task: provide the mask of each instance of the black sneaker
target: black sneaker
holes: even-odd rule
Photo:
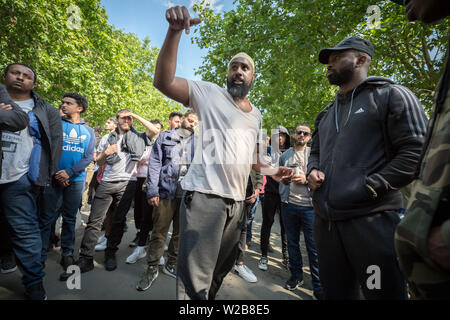
[[[67,268],[71,265],[74,265],[75,263],[73,256],[62,256],[60,262],[60,264],[66,272]]]
[[[47,300],[47,298],[45,290],[42,282],[40,282],[38,283],[33,285],[27,288],[26,287],[25,296],[28,301],[29,300]]]
[[[5,274],[15,272],[13,271],[17,270],[17,266],[15,258],[14,253],[11,252],[1,257],[1,264],[0,273]]]
[[[117,268],[117,264],[115,254],[107,254],[109,255],[105,255],[105,269],[108,271],[112,271],[116,269]]]
[[[287,282],[286,281],[285,288],[291,291],[295,290],[296,288],[302,286],[304,282],[303,280],[303,276],[302,276],[299,278],[298,278],[293,275],[291,275],[291,276]]]
[[[93,258],[93,257],[84,256],[80,256],[78,261],[75,264],[79,266],[80,268],[80,272],[83,273],[90,271],[94,269]]]

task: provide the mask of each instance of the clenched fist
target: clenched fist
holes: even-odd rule
[[[166,18],[169,23],[169,27],[171,30],[178,31],[185,29],[187,34],[191,33],[190,32],[190,27],[199,24],[202,20],[198,18],[191,18],[188,9],[184,6],[178,6],[170,8],[166,12]]]

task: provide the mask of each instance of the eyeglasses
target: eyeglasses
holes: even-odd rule
[[[305,131],[299,130],[298,131],[297,129],[296,134],[300,135],[302,134],[306,137],[310,135],[310,133]]]

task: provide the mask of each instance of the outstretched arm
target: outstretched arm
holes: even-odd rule
[[[294,174],[294,170],[292,168],[282,167],[284,166],[274,167],[268,163],[260,153],[259,145],[257,145],[256,150],[257,154],[256,159],[256,164],[252,164],[252,169],[259,172],[263,175],[268,175],[277,182],[281,182],[285,184],[289,184]]]
[[[183,30],[186,30],[186,34],[189,34],[191,26],[195,26],[202,21],[198,18],[191,19],[188,9],[184,6],[177,6],[171,8],[166,11],[166,18],[169,23],[169,28],[165,40],[158,57],[156,65],[154,84],[155,87],[168,97],[185,105],[189,105],[189,89],[187,80],[183,78],[175,77],[178,47]]]

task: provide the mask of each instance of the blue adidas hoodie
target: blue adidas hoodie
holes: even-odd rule
[[[69,176],[71,181],[83,181],[85,178],[85,168],[92,162],[93,158],[96,140],[93,129],[86,125],[82,122],[78,123],[73,123],[62,117],[63,136],[62,153],[57,170],[65,170]]]

